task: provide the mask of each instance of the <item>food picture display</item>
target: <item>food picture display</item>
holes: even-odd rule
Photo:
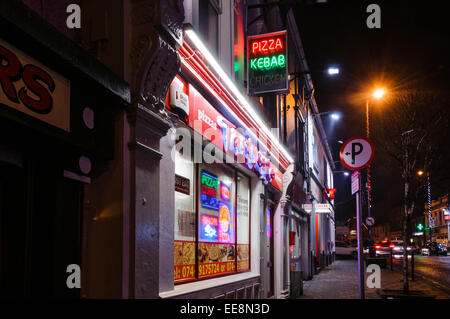
[[[174,259],[175,259],[174,278],[175,281],[181,281],[193,279],[195,278],[195,242],[174,241],[175,252]]]
[[[249,261],[249,245],[238,244],[237,247],[237,271],[244,271],[249,269],[250,268]]]
[[[235,264],[235,248],[234,244],[227,244],[205,243],[199,243],[198,256],[199,268],[198,277],[201,278],[235,272],[236,267]]]

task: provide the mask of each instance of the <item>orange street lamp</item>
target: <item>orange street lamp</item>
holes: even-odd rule
[[[378,88],[372,93],[373,97],[377,99],[381,99],[385,94],[386,93],[384,89],[380,88]]]

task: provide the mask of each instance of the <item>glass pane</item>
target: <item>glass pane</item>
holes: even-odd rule
[[[195,223],[194,194],[194,164],[189,160],[184,159],[179,153],[176,153],[175,160],[175,200],[174,241],[174,278],[175,282],[183,281],[195,278]]]
[[[238,179],[237,184],[237,261],[238,259],[237,268],[238,271],[245,271],[250,269],[249,256],[250,244],[249,246],[250,226],[250,199],[249,182],[249,178],[239,173],[237,179]]]
[[[235,272],[235,260],[236,256],[235,245],[236,238],[235,234],[236,220],[234,202],[235,204],[235,190],[234,171],[223,165],[218,164],[212,165],[208,165],[200,164],[199,174],[198,178],[199,182],[199,204],[198,225],[199,239],[198,260],[199,264],[198,277],[201,278]]]

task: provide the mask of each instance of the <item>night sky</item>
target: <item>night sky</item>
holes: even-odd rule
[[[335,161],[339,160],[338,152],[341,145],[335,140],[344,140],[355,135],[365,135],[365,92],[371,92],[374,86],[380,84],[393,91],[399,91],[410,86],[431,88],[437,91],[447,91],[450,86],[449,66],[450,48],[450,10],[449,1],[392,1],[330,0],[326,3],[295,7],[298,24],[315,89],[315,95],[320,111],[338,111],[342,113],[342,119],[334,124],[328,116],[323,118],[329,138]],[[377,150],[373,164],[373,216],[380,222],[388,220],[391,207],[402,205],[402,185],[397,167],[386,164],[386,156],[382,150]],[[354,200],[350,200],[350,178],[338,173],[335,176],[335,185],[338,189],[336,201],[337,207],[336,219],[343,220],[355,214]],[[372,3],[377,3],[381,8],[381,29],[369,29],[366,24],[366,20],[370,13],[366,13],[366,7]],[[323,72],[330,65],[340,66],[341,74],[337,77],[331,78]],[[370,112],[377,112],[388,106],[381,103],[370,108]],[[337,162],[337,170],[343,170],[342,165]]]

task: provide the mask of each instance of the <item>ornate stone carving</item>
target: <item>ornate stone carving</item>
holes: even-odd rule
[[[183,0],[170,0],[168,1],[163,1],[161,8],[161,20],[160,25],[164,27],[169,34],[173,37],[176,42],[180,45],[182,44],[182,33],[183,29],[184,13]]]
[[[149,102],[159,111],[163,111],[167,92],[171,82],[180,69],[180,59],[178,53],[166,42],[160,38],[159,41],[160,43],[158,48],[153,57],[145,77],[141,93],[144,101]]]
[[[182,42],[182,26],[184,18],[183,2],[179,0],[144,0],[142,1],[132,1],[131,18],[132,38],[130,58],[131,64],[131,85],[133,105],[139,103],[152,110],[158,113],[164,113],[164,105],[168,88],[171,82],[180,69],[180,59],[175,47]]]

